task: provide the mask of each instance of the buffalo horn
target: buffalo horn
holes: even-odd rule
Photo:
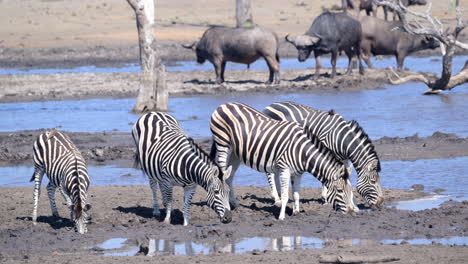
[[[196,45],[197,41],[196,41],[191,44],[190,45],[182,44],[183,47],[189,49],[194,49],[192,48]]]
[[[285,36],[285,40],[290,43],[294,45],[295,45],[295,42],[289,39],[289,34]]]

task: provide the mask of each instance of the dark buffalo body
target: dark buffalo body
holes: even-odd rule
[[[258,26],[251,28],[236,28],[216,26],[206,30],[202,37],[196,45],[196,54],[198,63],[204,63],[206,59],[213,64],[216,72],[216,78],[218,83],[224,82],[224,72],[227,61],[246,64],[250,64],[260,58],[265,58],[270,71],[269,82],[279,83],[279,70],[278,39],[275,33],[271,31]]]
[[[298,36],[293,42],[286,37],[287,40],[295,45],[298,50],[298,61],[305,61],[313,50],[316,61],[316,71],[315,76],[319,78],[321,65],[320,60],[320,56],[324,54],[331,53],[332,74],[332,79],[336,73],[336,60],[338,55],[342,50],[346,53],[349,59],[348,69],[347,73],[351,72],[354,56],[358,57],[360,68],[360,72],[363,73],[363,68],[361,64],[360,53],[360,46],[362,30],[360,22],[345,13],[334,13],[326,12],[316,18],[307,32],[302,36]]]
[[[364,58],[369,67],[373,67],[368,57],[372,55],[392,55],[396,56],[398,69],[402,70],[405,57],[409,55],[410,53],[426,49],[434,49],[439,47],[439,43],[434,37],[413,35],[394,28],[402,27],[402,23],[399,21],[387,21],[372,17],[361,17],[360,20],[361,21],[363,34],[361,43],[361,47]]]

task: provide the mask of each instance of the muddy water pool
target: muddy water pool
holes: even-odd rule
[[[421,136],[429,136],[436,131],[456,134],[463,137],[468,136],[468,109],[465,104],[468,100],[468,95],[462,88],[441,96],[420,96],[425,86],[418,84],[407,84],[397,86],[389,86],[382,90],[370,90],[357,92],[313,94],[298,94],[235,95],[196,97],[187,97],[171,98],[169,102],[170,113],[176,117],[187,134],[193,137],[210,137],[209,120],[212,113],[220,104],[233,101],[242,102],[261,110],[273,102],[284,101],[293,101],[324,110],[334,109],[348,120],[355,119],[360,123],[371,138],[379,138],[385,136],[410,136],[417,133]],[[10,131],[58,127],[62,130],[81,132],[117,131],[130,132],[132,125],[139,117],[128,112],[135,104],[135,99],[93,99],[89,100],[78,100],[12,103],[0,104],[0,131]]]

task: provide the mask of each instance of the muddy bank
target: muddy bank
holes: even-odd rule
[[[276,220],[280,208],[275,207],[267,189],[260,187],[236,187],[240,207],[233,212],[233,222],[221,225],[213,210],[207,207],[204,201],[205,192],[199,189],[194,197],[191,213],[191,226],[182,227],[182,191],[179,187],[175,189],[174,197],[175,201],[172,225],[166,225],[157,219],[151,217],[151,194],[149,186],[113,186],[99,187],[91,186],[89,193],[89,202],[93,204],[92,221],[87,234],[80,236],[71,229],[66,207],[60,202],[58,208],[63,218],[61,223],[51,216],[47,198],[45,194],[40,198],[37,227],[32,225],[30,216],[32,207],[32,188],[20,187],[0,187],[0,199],[5,202],[0,203],[0,242],[2,246],[1,259],[6,260],[32,260],[33,264],[41,260],[68,260],[71,256],[88,258],[94,263],[110,261],[115,258],[92,257],[103,253],[96,245],[108,239],[120,237],[127,238],[135,244],[144,244],[148,238],[178,241],[195,241],[202,244],[216,243],[220,245],[225,245],[246,237],[266,237],[297,236],[316,237],[330,242],[330,246],[323,249],[298,251],[282,255],[273,262],[279,264],[283,258],[298,261],[297,256],[317,256],[323,254],[339,254],[356,250],[362,254],[376,253],[386,255],[395,251],[401,259],[401,263],[419,263],[413,262],[415,253],[418,259],[427,259],[429,263],[441,263],[422,253],[431,248],[438,251],[448,248],[453,255],[441,255],[435,259],[454,259],[458,264],[466,252],[463,247],[448,247],[435,244],[431,246],[410,246],[403,244],[395,246],[385,246],[390,250],[385,254],[380,244],[363,245],[355,248],[345,241],[339,243],[338,239],[369,239],[378,241],[384,239],[441,238],[455,236],[467,236],[466,217],[468,210],[468,202],[448,202],[436,209],[413,212],[387,208],[380,210],[366,210],[362,200],[358,199],[358,204],[363,210],[354,216],[334,212],[328,205],[323,205],[320,198],[320,190],[311,188],[302,188],[301,203],[302,213],[291,217],[291,208],[286,209],[288,215],[285,221]],[[388,204],[398,200],[414,199],[426,195],[420,192],[385,189],[384,193]],[[243,254],[245,258],[254,260],[258,258],[275,259],[278,253],[261,251],[253,254]],[[198,260],[214,263],[209,257],[172,257],[166,261]],[[416,252],[407,249],[415,248]],[[231,261],[237,263],[240,259]]]
[[[416,135],[408,137],[384,137],[373,141],[380,158],[383,161],[397,160],[410,161],[421,159],[445,159],[457,157],[468,156],[468,138],[461,138],[454,135],[440,132],[435,132],[431,137],[420,137]],[[124,166],[130,166],[133,159],[134,149],[134,144],[130,133],[112,132],[90,133],[84,133],[72,132],[68,133],[77,146],[79,148],[90,165],[101,164],[118,163]],[[9,166],[17,164],[32,164],[32,145],[37,136],[46,130],[35,130],[31,131],[0,132],[0,165],[5,166]],[[211,147],[211,142],[209,138],[203,139],[196,139],[196,142],[208,152]]]
[[[338,76],[333,79],[329,78],[330,69],[323,69],[321,78],[313,79],[314,68],[303,70],[281,70],[281,83],[277,85],[268,85],[264,83],[268,78],[268,71],[256,70],[239,70],[226,72],[226,82],[220,85],[215,83],[215,71],[171,72],[167,74],[167,83],[170,96],[208,95],[246,93],[276,93],[309,92],[317,93],[328,92],[358,91],[373,89],[383,89],[383,85],[388,82],[386,69],[368,69],[363,77],[355,70],[351,75],[344,75],[345,69],[338,69]],[[0,75],[0,84],[4,89],[0,89],[0,103],[25,101],[104,98],[135,97],[138,91],[140,73],[64,73],[62,74],[37,74],[15,75]],[[410,71],[406,71],[401,75],[410,74]]]

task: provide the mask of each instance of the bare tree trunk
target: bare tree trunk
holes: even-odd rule
[[[239,27],[253,27],[254,25],[252,16],[251,5],[251,0],[236,0],[236,26]]]
[[[140,61],[142,72],[139,91],[136,103],[132,111],[138,113],[150,111],[167,111],[168,107],[168,94],[166,82],[165,69],[164,65],[162,65],[154,34],[154,20],[155,16],[154,7],[154,0],[126,0],[135,11],[138,31],[140,54]]]

